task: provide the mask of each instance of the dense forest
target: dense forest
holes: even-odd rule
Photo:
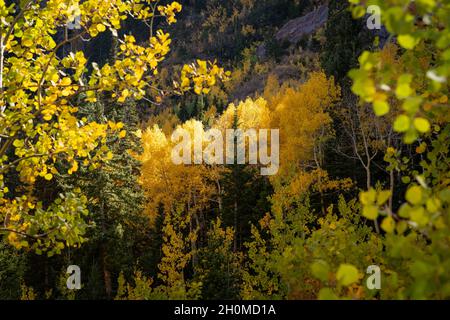
[[[129,300],[177,299],[450,299],[450,103],[450,0],[437,0],[145,0],[0,0],[0,299],[106,299]],[[226,136],[229,129],[257,133],[258,146],[270,141],[272,157],[278,150],[279,161],[275,171],[265,175],[261,149],[258,161],[239,163],[234,148],[231,162],[174,163],[173,155],[177,145],[176,132],[186,132],[194,137],[194,148],[206,149],[212,132]],[[81,273],[81,287],[68,287],[68,266],[78,266]],[[279,131],[279,146],[272,134],[269,140],[260,133]],[[240,160],[250,160],[250,153]]]

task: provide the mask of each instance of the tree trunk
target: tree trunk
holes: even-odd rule
[[[111,299],[112,295],[112,290],[111,275],[109,269],[108,271],[107,262],[107,251],[106,247],[104,243],[103,242],[100,246],[100,258],[102,270],[105,289],[106,294],[108,299]],[[100,206],[101,211],[102,223],[102,229],[104,234],[106,233],[105,220],[106,219],[104,211],[104,202],[102,199],[101,208]]]
[[[112,295],[112,285],[111,276],[110,272],[107,267],[107,258],[106,249],[104,245],[101,245],[100,250],[101,263],[102,267],[103,277],[105,287],[105,291],[108,298],[109,299],[111,299]]]
[[[367,189],[365,190],[369,190],[371,187],[371,176],[370,163],[369,161],[366,167],[365,165],[366,175],[366,185]]]
[[[235,193],[234,206],[234,232],[235,230],[234,242],[233,251],[236,252],[237,252],[238,230],[238,209],[237,196]]]

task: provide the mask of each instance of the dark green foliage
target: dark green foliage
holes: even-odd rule
[[[190,59],[199,55],[219,59],[224,62],[236,62],[242,50],[255,41],[262,41],[268,36],[273,36],[275,30],[288,20],[300,16],[309,5],[309,1],[276,0],[258,1],[248,1],[234,0],[228,1],[213,0],[209,1],[183,1],[184,8],[182,18],[173,28],[173,34],[176,39],[181,39],[176,42],[173,50],[184,54],[182,58]],[[208,24],[208,19],[213,16],[218,16],[217,24]],[[244,28],[249,26],[256,30],[252,33],[243,32]],[[193,29],[199,30],[199,32],[186,32]]]
[[[322,50],[321,63],[324,70],[328,76],[334,76],[336,80],[340,82],[346,77],[348,72],[353,68],[357,66],[359,56],[362,52],[370,47],[374,40],[374,33],[367,29],[365,19],[354,20],[351,14],[348,10],[349,5],[347,1],[335,0],[331,0],[329,4],[329,17],[325,32],[326,42]]]
[[[238,299],[240,292],[240,285],[242,282],[242,257],[240,253],[233,250],[233,234],[232,229],[222,230],[220,220],[211,224],[211,227],[207,234],[207,242],[204,248],[201,249],[198,255],[199,266],[196,271],[197,280],[202,282],[202,299],[208,299],[212,300],[223,299]]]
[[[19,299],[21,295],[21,285],[23,284],[25,271],[26,271],[26,258],[23,253],[18,251],[7,244],[3,242],[0,242],[0,300]]]
[[[107,296],[111,296],[112,285],[120,271],[132,272],[136,252],[141,253],[143,249],[142,244],[146,230],[145,225],[149,225],[148,221],[142,214],[144,199],[143,191],[138,183],[138,178],[140,174],[140,163],[131,154],[141,152],[140,140],[134,133],[137,129],[138,119],[134,104],[115,105],[104,100],[94,105],[80,110],[80,116],[85,115],[90,120],[95,120],[99,122],[106,119],[116,122],[122,122],[127,133],[125,137],[121,139],[116,136],[109,136],[107,144],[113,154],[113,158],[101,167],[91,171],[81,171],[67,182],[69,186],[81,188],[82,192],[90,199],[89,210],[94,213],[93,218],[95,225],[89,235],[90,243],[76,254],[83,256],[83,250],[90,251],[87,257],[98,256],[97,265],[89,267],[92,269],[97,268],[102,275],[104,285]]]
[[[278,41],[274,38],[270,38],[266,43],[267,56],[277,62],[279,62],[282,56],[286,53],[286,49],[290,46],[288,42],[282,42]]]

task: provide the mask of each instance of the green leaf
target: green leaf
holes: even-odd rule
[[[398,37],[398,41],[399,43],[403,48],[411,50],[412,49],[417,45],[419,41],[411,35],[409,34],[405,34],[403,35],[399,35]]]
[[[450,202],[450,189],[446,188],[448,189],[445,189],[439,192],[439,197],[442,201],[446,202]]]
[[[357,268],[350,264],[341,264],[338,269],[336,276],[336,278],[340,285],[344,286],[348,286],[358,281],[359,277],[359,273],[357,269]]]
[[[319,291],[318,298],[320,300],[337,300],[339,299],[337,295],[329,288],[323,288]]]
[[[439,210],[441,205],[439,199],[435,198],[429,198],[426,203],[427,212],[428,210],[430,213],[434,213],[438,211]]]
[[[399,210],[398,213],[400,217],[407,219],[410,217],[411,206],[408,204],[406,203],[402,205]]]
[[[391,33],[400,34],[408,34],[412,29],[414,25],[414,17],[410,14],[405,13],[403,8],[400,6],[392,6],[388,9],[383,11],[385,23],[387,28]]]
[[[23,36],[23,32],[22,29],[16,29],[14,33],[14,36],[19,38]]]
[[[366,10],[361,6],[357,6],[352,9],[352,15],[354,19],[358,19],[362,17],[366,14]]]
[[[412,75],[408,74],[403,74],[398,78],[397,82],[396,95],[398,99],[405,99],[409,97],[412,93],[412,89],[411,89],[410,85],[412,81]]]
[[[402,234],[407,230],[408,226],[407,222],[402,220],[403,221],[399,221],[396,225],[396,230],[398,234]]]
[[[404,115],[401,115],[396,118],[396,119],[393,126],[395,131],[398,132],[406,132],[410,127],[411,122],[408,116]]]
[[[373,100],[373,96],[376,92],[376,88],[373,79],[368,78],[370,77],[368,72],[364,70],[358,70],[354,69],[349,72],[349,76],[353,79],[352,91],[359,96],[365,100],[363,101],[372,102]]]
[[[417,131],[413,128],[411,128],[411,129],[407,131],[403,137],[405,143],[408,144],[414,143],[418,137]]]
[[[418,111],[421,104],[423,100],[421,97],[412,97],[407,99],[406,99],[402,106],[403,110],[405,110],[409,114],[413,115]]]
[[[410,211],[410,216],[411,220],[415,222],[420,226],[424,226],[428,223],[429,219],[429,218],[426,214],[425,209],[422,207],[415,207],[417,208],[412,208]]]
[[[326,281],[328,280],[329,268],[328,264],[324,261],[320,260],[315,262],[311,265],[311,271],[314,276],[318,279],[322,281]]]

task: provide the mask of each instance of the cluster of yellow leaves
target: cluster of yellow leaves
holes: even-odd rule
[[[444,212],[444,203],[449,200],[448,190],[441,191],[440,193],[433,195],[430,191],[418,185],[411,185],[408,189],[405,196],[407,202],[400,207],[398,214],[399,219],[395,220],[392,213],[385,204],[391,195],[391,191],[378,191],[373,188],[360,194],[360,201],[363,206],[363,214],[367,219],[376,220],[381,215],[385,216],[382,222],[381,227],[385,232],[402,234],[408,229],[408,225],[420,228],[424,228],[430,224],[436,228],[441,229],[445,227],[445,220],[441,213]]]
[[[163,6],[161,5],[157,7],[158,10],[162,16],[166,17],[168,23],[171,24],[177,22],[177,21],[175,17],[176,13],[181,12],[182,8],[181,4],[175,1],[170,4]]]
[[[213,86],[215,86],[218,80],[227,81],[230,75],[230,72],[226,71],[222,68],[218,67],[215,61],[214,62],[199,60],[195,61],[197,62],[188,65],[184,65],[181,74],[181,78],[180,91],[187,91],[193,89],[196,94],[208,94]]]
[[[309,78],[304,84],[291,88],[283,88],[277,87],[275,79],[269,79],[268,86],[265,91],[265,96],[271,103],[271,128],[280,128],[280,168],[279,173],[271,178],[272,183],[275,189],[275,193],[272,198],[275,212],[281,213],[290,206],[290,204],[300,197],[312,187],[321,192],[339,187],[348,188],[351,184],[349,180],[335,181],[329,178],[327,173],[322,169],[322,160],[323,156],[322,145],[326,140],[332,136],[331,124],[332,120],[328,112],[340,98],[340,88],[334,84],[333,79],[327,79],[323,72],[316,72],[311,74]]]
[[[131,2],[131,11],[133,14],[133,16],[140,20],[147,22],[148,20],[150,26],[152,26],[152,19],[158,16],[155,12],[159,12],[159,16],[165,17],[168,24],[172,24],[177,21],[175,17],[177,13],[181,12],[182,8],[181,4],[175,1],[166,5],[159,5],[160,0],[139,0]]]
[[[50,181],[59,175],[72,174],[82,166],[94,169],[104,161],[112,158],[112,154],[105,145],[106,137],[112,135],[122,138],[127,136],[122,124],[88,122],[77,117],[78,108],[74,103],[97,102],[97,95],[108,92],[120,102],[124,102],[129,98],[138,100],[143,98],[147,91],[156,86],[154,75],[158,73],[158,66],[168,53],[171,41],[168,34],[160,30],[151,35],[146,45],[139,45],[131,34],[120,38],[118,32],[124,19],[132,17],[140,20],[148,25],[152,24],[158,0],[86,0],[49,0],[44,4],[30,0],[21,1],[20,5],[12,4],[8,6],[0,0],[0,53],[2,62],[0,72],[0,204],[0,222],[11,221],[7,213],[20,205],[27,208],[15,225],[6,224],[11,232],[10,240],[25,241],[28,232],[49,238],[53,243],[61,229],[47,229],[45,221],[40,221],[36,212],[40,210],[47,213],[57,211],[57,207],[73,208],[82,212],[84,207],[81,201],[75,206],[64,198],[54,210],[42,209],[29,197],[39,179]],[[91,69],[82,50],[61,55],[61,49],[69,44],[94,38],[108,29],[120,44],[115,61],[106,63],[101,68],[94,62]],[[13,170],[17,170],[23,186],[10,190],[6,187],[5,174]],[[170,23],[175,21],[174,15],[181,10],[181,4],[174,2],[159,8]],[[58,30],[69,27],[70,23],[75,28],[69,32],[67,37],[56,42]],[[68,227],[82,232],[81,220],[67,218]],[[220,77],[224,72],[216,66],[210,66],[214,77]],[[63,221],[75,211],[67,209],[59,219]],[[26,202],[16,202],[22,196],[26,197]],[[213,82],[206,74],[209,85]],[[47,245],[42,245],[41,249],[47,249]],[[24,232],[22,225],[28,226]],[[52,232],[39,232],[45,229]]]
[[[142,161],[142,172],[141,181],[149,200],[146,207],[147,212],[153,219],[157,217],[161,203],[164,207],[165,211],[176,211],[177,204],[191,203],[191,208],[195,210],[205,205],[205,200],[211,196],[211,191],[206,182],[208,173],[204,166],[183,166],[175,165],[172,161],[171,154],[175,143],[156,125],[149,128],[142,133],[142,137],[144,152],[137,157]],[[201,134],[194,139],[202,139],[205,133],[201,122],[191,120],[177,127],[188,131],[194,138],[194,131]],[[195,205],[192,203],[194,194],[197,194]]]
[[[79,190],[74,190],[76,192],[63,194],[50,206],[45,206],[42,202],[38,201],[32,196],[23,195],[7,202],[5,199],[0,199],[0,215],[4,217],[3,226],[6,230],[15,231],[8,234],[7,239],[12,245],[18,249],[25,248],[33,250],[38,254],[47,251],[49,255],[62,252],[60,251],[67,247],[75,247],[86,241],[84,235],[87,225],[80,222],[88,213],[85,208],[87,201],[86,197],[79,194]],[[36,241],[30,243],[24,235],[31,237],[35,237]],[[50,238],[44,237],[44,234]]]
[[[332,121],[327,111],[332,107],[339,97],[340,93],[339,89],[334,83],[333,79],[327,79],[324,73],[312,73],[309,79],[306,83],[295,89],[289,87],[284,93],[282,99],[275,108],[273,126],[281,129],[280,135],[281,147],[281,152],[280,157],[287,166],[298,165],[303,161],[312,159],[314,155],[314,147],[322,131],[321,129],[326,128]],[[281,169],[283,172],[283,165]]]
[[[227,133],[226,129],[234,129],[241,130],[245,135],[245,132],[254,132],[256,140],[255,142],[260,143],[260,136],[257,131],[260,129],[271,129],[271,124],[270,111],[266,101],[262,98],[258,98],[254,100],[248,98],[244,101],[242,101],[237,104],[231,103],[221,116],[213,123],[213,128],[221,131],[222,137],[226,140]],[[237,147],[244,147],[246,151],[245,156],[245,163],[249,164],[251,159],[258,159],[258,150],[252,150],[249,146],[249,142],[244,137],[243,141],[239,139],[236,141]],[[268,153],[271,154],[271,145],[269,140]],[[227,141],[223,141],[223,145],[226,146],[226,142]],[[224,160],[226,156],[224,152]]]
[[[271,124],[270,111],[266,100],[262,98],[255,99],[254,101],[248,97],[245,101],[240,102],[237,106],[232,103],[228,107],[217,121],[215,126],[223,131],[227,129],[233,128],[235,117],[238,120],[237,127],[242,130],[253,129],[269,129]]]
[[[172,295],[178,295],[174,292],[184,292],[183,285],[184,285],[183,270],[192,257],[192,243],[196,242],[196,229],[188,229],[196,219],[207,206],[215,191],[214,186],[209,182],[214,176],[215,170],[208,170],[204,165],[194,166],[179,166],[174,164],[171,157],[172,149],[175,145],[171,140],[158,126],[154,125],[143,132],[142,137],[144,152],[137,157],[142,161],[142,171],[141,182],[145,191],[148,201],[145,209],[147,214],[154,220],[164,210],[163,243],[163,257],[159,266],[159,276]],[[195,132],[201,135],[196,139],[202,139],[204,132],[203,126],[199,121],[191,120],[178,127],[187,130],[193,138]],[[189,232],[186,238],[184,233]]]

